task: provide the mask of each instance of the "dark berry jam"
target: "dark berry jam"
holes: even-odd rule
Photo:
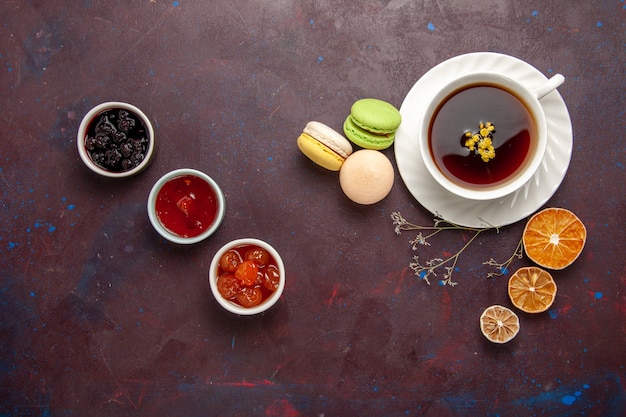
[[[92,161],[101,168],[111,172],[124,172],[134,169],[145,159],[149,144],[147,128],[141,119],[136,114],[129,110],[117,108],[113,108],[98,114],[89,125],[85,142],[85,147]]]
[[[165,228],[175,235],[186,238],[195,237],[201,234],[213,224],[217,215],[217,196],[211,185],[201,178],[193,175],[182,175],[166,182],[157,193],[155,205],[156,214],[159,221]]]

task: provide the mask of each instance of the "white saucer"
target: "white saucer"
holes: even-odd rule
[[[502,198],[492,200],[478,201],[464,199],[447,191],[434,180],[423,163],[418,144],[419,120],[427,102],[438,87],[452,77],[469,73],[488,70],[500,72],[521,83],[532,87],[546,81],[546,77],[534,67],[525,62],[511,56],[494,53],[473,53],[455,57],[438,64],[419,79],[406,96],[400,109],[403,121],[397,132],[394,145],[396,160],[399,172],[406,186],[419,203],[432,213],[437,214],[449,221],[463,226],[476,227],[502,226],[516,222],[532,214],[551,198],[564,178],[569,165],[573,146],[572,126],[567,107],[556,89],[541,100],[546,116],[548,127],[548,141],[546,154],[542,163],[534,177],[519,190]]]

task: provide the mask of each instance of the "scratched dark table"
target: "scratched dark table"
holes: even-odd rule
[[[117,1],[7,0],[0,2],[0,260],[0,416],[549,416],[623,416],[626,408],[626,321],[624,108],[626,3],[622,0],[586,1],[361,1]],[[390,214],[398,212],[414,224],[432,225],[434,217],[413,198],[399,175],[392,147],[384,151],[396,169],[395,185],[387,198],[371,207],[354,204],[341,193],[337,174],[315,166],[297,151],[296,138],[308,120],[319,120],[339,130],[354,100],[375,96],[399,107],[413,84],[431,68],[453,56],[480,51],[499,52],[521,58],[547,76],[559,72],[567,78],[559,90],[570,113],[574,138],[572,160],[561,186],[544,206],[569,208],[588,226],[586,248],[572,267],[553,273],[558,285],[558,297],[549,311],[536,315],[520,314],[521,332],[509,345],[492,345],[479,331],[478,318],[485,307],[496,303],[512,307],[506,291],[508,276],[488,278],[487,259],[505,260],[514,252],[525,221],[482,233],[460,257],[454,271],[455,287],[421,279],[411,269],[413,231],[396,235]],[[79,121],[93,106],[106,101],[127,101],[147,112],[155,127],[159,152],[149,169],[132,179],[110,180],[91,173],[80,161],[75,145]],[[213,253],[224,243],[243,236],[267,240],[283,255],[288,281],[280,302],[264,315],[242,318],[223,311],[211,296],[206,276]],[[203,243],[183,247],[163,241],[150,226],[145,207],[150,187],[164,173],[184,166],[204,170],[221,185],[227,197],[227,215],[219,231]],[[467,231],[447,231],[417,250],[422,259],[451,256],[473,235]],[[509,265],[511,270],[532,264],[525,256]]]

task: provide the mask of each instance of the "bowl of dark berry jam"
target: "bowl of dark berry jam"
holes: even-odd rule
[[[261,240],[252,238],[245,238],[232,241],[223,246],[214,256],[211,263],[208,275],[210,287],[215,298],[220,305],[229,312],[244,316],[259,314],[267,310],[275,304],[281,296],[285,285],[285,271],[283,262],[277,251],[269,244]]]
[[[164,175],[154,184],[148,197],[147,208],[150,221],[157,232],[163,237],[172,242],[180,244],[192,244],[202,241],[214,233],[222,223],[225,213],[225,197],[218,184],[209,175],[194,169],[184,168],[172,171]]]
[[[131,104],[120,102],[107,102],[99,105],[90,110],[81,121],[77,136],[77,145],[79,154],[85,165],[95,173],[108,177],[119,178],[132,176],[144,170],[150,163],[154,154],[155,144],[154,130],[148,117],[139,109]]]

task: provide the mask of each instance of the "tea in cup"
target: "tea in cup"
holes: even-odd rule
[[[420,121],[419,146],[426,167],[435,180],[448,191],[466,199],[479,200],[498,199],[519,189],[532,178],[543,160],[548,141],[546,116],[539,100],[556,88],[565,80],[559,73],[539,86],[527,86],[498,73],[481,72],[461,76],[451,81],[439,90],[427,105]]]

